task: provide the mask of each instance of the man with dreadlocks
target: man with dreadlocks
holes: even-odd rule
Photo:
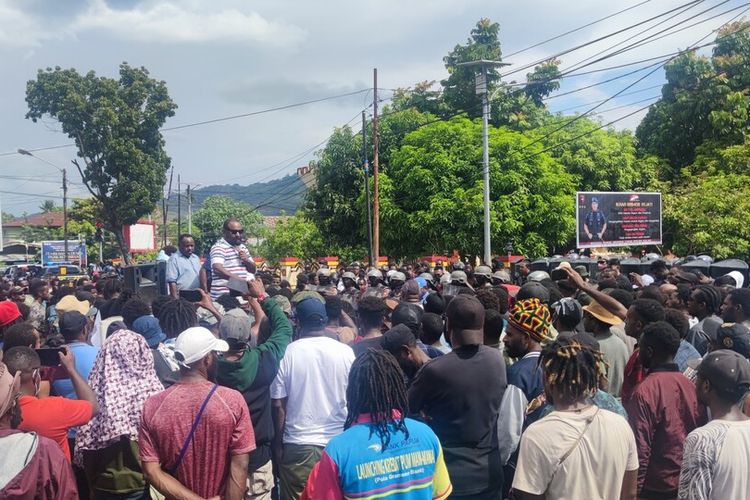
[[[723,300],[719,289],[710,285],[700,285],[693,290],[688,300],[688,310],[690,314],[698,320],[697,324],[690,328],[686,340],[695,347],[701,356],[705,355],[709,347],[712,340],[715,340],[717,330],[723,321],[716,313],[718,312]]]
[[[614,413],[596,406],[591,400],[597,391],[600,379],[606,374],[602,354],[573,339],[560,339],[544,348],[540,360],[543,370],[546,399],[555,408],[549,415],[530,425],[522,435],[517,468],[513,482],[513,489],[523,499],[553,498],[558,499],[635,499],[638,461],[634,436],[625,419]]]
[[[347,403],[348,413],[344,432],[329,442],[321,458],[312,471],[301,499],[306,500],[354,498],[403,499],[444,499],[450,495],[452,488],[438,438],[427,425],[406,417],[408,410],[406,388],[402,372],[396,360],[388,351],[369,349],[355,360],[351,368],[347,390]]]

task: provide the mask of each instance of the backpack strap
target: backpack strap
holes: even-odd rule
[[[182,446],[178,457],[173,466],[167,471],[174,476],[179,466],[183,460],[189,446],[206,407],[213,394],[217,389],[219,385],[214,384],[208,393],[198,412],[192,425],[191,429]]]

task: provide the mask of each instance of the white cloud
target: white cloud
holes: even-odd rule
[[[174,2],[165,2],[124,10],[112,9],[102,0],[94,0],[89,10],[76,19],[72,26],[77,31],[93,29],[102,30],[121,39],[149,43],[205,43],[209,42],[252,43],[281,47],[296,46],[306,37],[305,31],[296,26],[267,19],[256,12],[245,12],[232,8],[220,10],[206,11],[199,9],[196,5]]]
[[[37,47],[41,45],[42,41],[55,37],[50,32],[45,30],[35,18],[23,11],[13,6],[11,0],[0,0],[0,49],[7,49]]]

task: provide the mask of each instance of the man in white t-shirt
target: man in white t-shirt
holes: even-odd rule
[[[607,500],[624,498],[635,499],[637,485],[638,459],[634,435],[626,419],[612,412],[599,408],[591,402],[591,397],[596,393],[599,379],[604,375],[602,354],[571,339],[557,340],[543,350],[539,364],[544,367],[544,379],[546,399],[555,408],[549,415],[530,425],[521,438],[519,458],[512,486],[521,499],[551,498],[558,500]]]
[[[304,489],[310,472],[321,456],[324,448],[330,439],[343,432],[347,415],[346,392],[349,371],[355,357],[350,347],[327,335],[325,329],[328,319],[322,298],[311,297],[299,302],[296,307],[296,314],[301,330],[301,337],[287,347],[271,390],[275,430],[275,436],[273,446],[274,460],[278,466],[281,498],[288,500],[297,500]]]
[[[711,500],[750,499],[750,418],[744,415],[741,409],[741,403],[750,387],[750,362],[740,354],[731,350],[716,350],[707,354],[697,367],[696,394],[699,402],[710,407],[712,419],[709,423],[690,432],[685,441],[680,477],[678,498],[688,500]]]

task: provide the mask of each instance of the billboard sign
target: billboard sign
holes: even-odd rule
[[[152,222],[139,221],[136,225],[123,226],[123,232],[125,243],[131,253],[143,253],[157,250],[156,228],[156,224]]]
[[[617,192],[577,192],[576,197],[577,248],[610,247],[653,245],[662,244],[662,202],[661,193]]]
[[[57,240],[53,241],[41,241],[41,262],[43,266],[47,266],[64,263],[68,263],[78,265],[83,268],[87,266],[87,252],[85,242],[76,240],[68,240],[68,260],[65,259],[65,244],[64,240]]]

